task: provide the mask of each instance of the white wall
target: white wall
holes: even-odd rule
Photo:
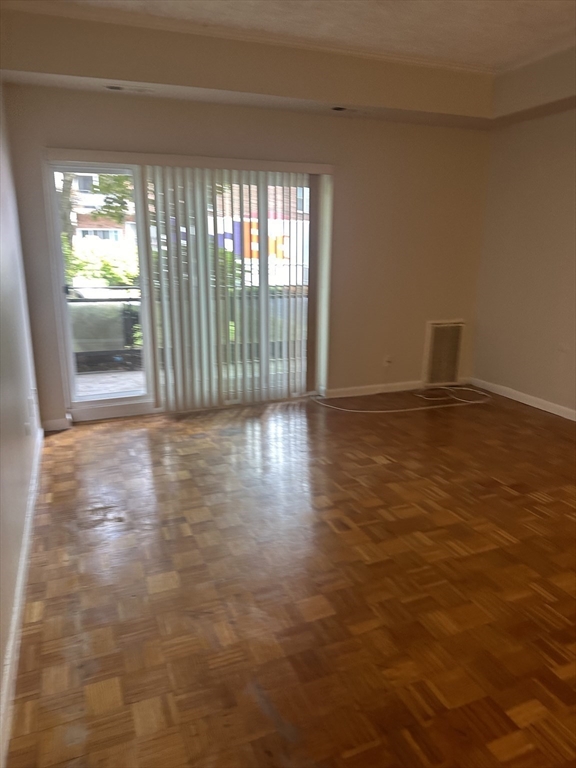
[[[12,137],[16,180],[23,224],[23,241],[43,421],[63,419],[65,408],[56,339],[56,325],[48,250],[44,193],[42,183],[42,152],[45,147],[166,153],[330,163],[336,166],[335,179],[329,374],[329,389],[420,380],[426,320],[458,318],[473,320],[477,270],[479,261],[488,146],[488,134],[479,131],[395,123],[330,114],[325,115],[207,104],[126,95],[11,85],[7,87],[8,114]],[[462,374],[471,374],[470,335],[464,353]],[[394,363],[383,369],[383,357],[389,355]]]
[[[34,397],[35,385],[20,242],[18,216],[11,172],[3,107],[0,134],[0,462],[2,474],[0,488],[0,657],[2,664],[0,719],[0,762],[4,751],[8,735],[9,719],[6,711],[10,701],[12,675],[17,661],[13,653],[15,603],[18,599],[17,588],[21,557],[25,554],[26,522],[33,496],[31,489],[35,481],[41,436],[36,406],[30,406],[29,399]]]
[[[572,48],[509,71],[502,72],[495,78],[493,92],[493,117],[499,117],[534,108],[546,103],[557,102],[571,97],[573,99],[576,92],[576,49]]]
[[[576,394],[575,361],[576,312],[575,167],[575,110],[522,123],[494,132],[492,140],[485,237],[479,287],[475,375],[478,379],[514,390],[567,409],[574,409]]]
[[[14,72],[93,78],[107,82],[118,80],[148,86],[176,85],[224,92],[309,100],[324,104],[409,110],[446,115],[491,117],[493,77],[488,73],[471,70],[384,60],[377,57],[234,39],[192,33],[186,22],[173,20],[170,29],[163,29],[158,16],[137,17],[132,10],[123,18],[117,8],[109,15],[101,5],[96,11],[97,16],[105,15],[108,22],[23,12],[3,11],[0,26],[0,57],[2,69]],[[67,13],[80,10],[79,4],[68,4]],[[85,3],[81,11],[90,11]]]

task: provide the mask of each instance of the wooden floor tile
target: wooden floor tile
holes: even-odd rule
[[[489,405],[387,416],[331,412],[311,402],[241,408],[174,419],[160,416],[80,425],[46,439],[26,592],[8,768],[522,768],[568,768],[576,763],[576,609],[574,424],[495,396]],[[371,408],[411,406],[414,395],[397,393],[341,403]]]
[[[99,715],[122,708],[122,692],[119,678],[115,677],[98,682],[86,685],[85,688],[85,694],[87,705],[87,710],[89,715]]]

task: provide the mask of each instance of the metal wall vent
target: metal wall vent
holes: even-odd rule
[[[459,362],[464,323],[460,321],[453,321],[441,322],[428,322],[424,367],[424,382],[426,386],[458,384]]]

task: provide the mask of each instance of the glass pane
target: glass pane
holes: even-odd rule
[[[62,248],[66,276],[68,315],[71,330],[74,364],[73,401],[142,395],[146,393],[146,381],[143,367],[140,277],[136,232],[133,176],[125,173],[85,174],[55,171],[55,184],[60,206]]]
[[[232,398],[243,383],[235,381],[244,375],[248,381],[244,382],[245,387],[258,387],[261,361],[260,338],[261,293],[260,280],[260,215],[256,185],[231,183],[226,179],[215,187],[217,241],[220,294],[222,374]],[[305,385],[309,264],[309,181],[289,185],[289,179],[279,177],[277,184],[267,183],[268,215],[267,225],[268,237],[268,362],[271,385],[278,387],[290,368],[292,372],[292,391],[301,391]],[[214,220],[212,208],[209,203],[206,207],[209,247],[214,248]],[[242,359],[241,343],[245,340],[246,368],[244,374],[239,363]],[[239,298],[243,290],[244,312]]]

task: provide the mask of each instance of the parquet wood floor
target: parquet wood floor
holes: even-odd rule
[[[239,409],[175,420],[157,417],[85,425],[47,439],[29,571],[9,768],[451,768],[565,768],[575,764],[575,693],[574,424],[496,397],[490,405],[393,416],[343,414],[306,403]],[[365,399],[368,406],[393,407],[414,400],[407,395]]]

